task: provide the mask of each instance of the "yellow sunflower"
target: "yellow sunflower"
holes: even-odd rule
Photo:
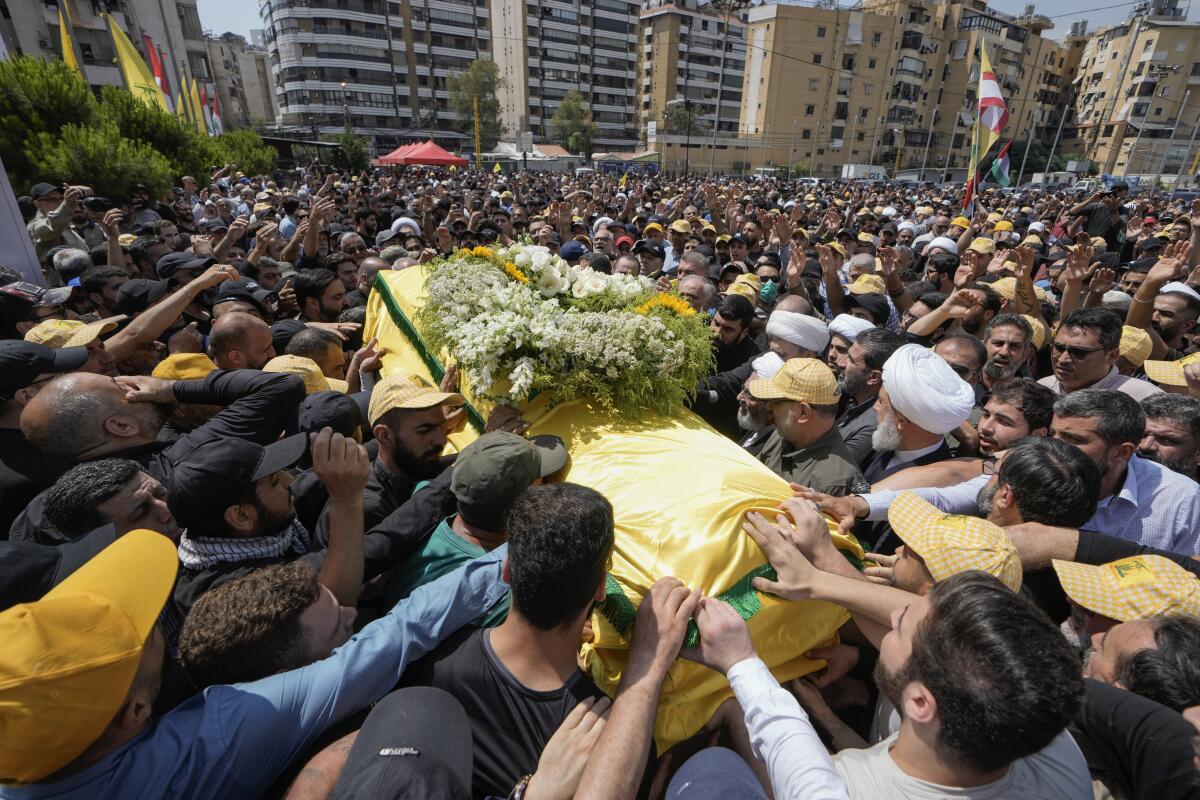
[[[694,315],[695,311],[689,303],[680,297],[664,293],[659,293],[647,301],[634,308],[633,312],[645,315],[650,313],[655,308],[662,308],[670,311],[681,317],[686,317]]]

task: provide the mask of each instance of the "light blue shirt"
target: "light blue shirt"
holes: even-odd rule
[[[507,546],[502,547],[419,589],[382,619],[372,622],[329,657],[305,667],[250,683],[210,687],[151,724],[144,732],[88,769],[48,785],[0,786],[0,798],[54,798],[58,800],[97,800],[101,798],[258,798],[327,727],[379,700],[394,688],[407,665],[429,652],[446,636],[480,615],[509,591],[500,574]]]
[[[1092,518],[1083,525],[1082,529],[1108,534],[1147,546],[1187,555],[1200,553],[1200,489],[1196,482],[1156,463],[1133,455],[1128,463],[1125,478],[1118,493],[1101,499]],[[951,487],[918,489],[914,492],[945,513],[978,515],[978,495],[990,479],[990,475],[982,475]],[[869,507],[868,520],[886,520],[887,510],[900,491],[882,491],[864,495]]]
[[[289,215],[285,215],[281,220],[278,227],[279,233],[284,240],[290,241],[298,227],[298,221]]]

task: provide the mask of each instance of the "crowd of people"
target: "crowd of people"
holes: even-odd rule
[[[99,198],[87,187],[37,183],[22,200],[43,280],[0,269],[0,798],[704,798],[1195,798],[1200,790],[1200,205],[1111,184],[1088,198],[1053,191],[983,190],[966,213],[960,187],[697,176],[653,177],[395,168],[354,175],[313,170],[251,177],[228,165],[161,198],[136,185],[126,198]],[[543,245],[578,268],[646,276],[711,321],[714,370],[697,385],[690,410],[791,484],[795,494],[772,517],[750,512],[730,537],[751,537],[773,569],[753,587],[782,601],[825,600],[851,612],[834,643],[809,653],[817,671],[782,685],[759,658],[741,611],[667,574],[641,597],[618,692],[606,697],[579,661],[597,602],[604,600],[620,507],[571,479],[569,442],[530,434],[518,408],[496,407],[477,440],[451,455],[447,439],[466,422],[455,369],[437,387],[413,375],[383,373],[380,344],[362,336],[378,273],[413,268],[464,249],[520,239]],[[734,695],[695,736],[660,753],[651,736],[664,685],[680,657],[724,674]],[[867,558],[849,559],[831,530],[856,537]],[[682,646],[692,623],[700,644]]]

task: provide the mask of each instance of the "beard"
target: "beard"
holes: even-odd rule
[[[1007,365],[999,365],[989,361],[983,368],[983,373],[992,381],[997,381],[1013,377],[1016,373],[1020,365],[1017,363],[1011,363]]]
[[[989,518],[994,508],[994,497],[999,487],[999,483],[988,483],[980,492],[977,499],[977,503],[980,514],[984,519]]]
[[[904,669],[897,673],[889,673],[880,659],[876,662],[873,674],[874,679],[881,692],[891,703],[903,720],[902,691],[909,681],[904,674]]]
[[[866,389],[866,376],[864,374],[847,370],[843,372],[842,381],[842,385],[845,391],[852,399],[856,397]]]
[[[1196,475],[1197,467],[1194,456],[1189,458],[1163,458],[1155,454],[1138,452],[1138,457],[1155,462],[1174,472],[1187,476]]]
[[[415,455],[401,445],[392,449],[392,459],[397,470],[416,481],[429,480],[438,476],[444,470],[445,466],[441,456],[442,449],[431,450],[421,455]]]
[[[746,409],[739,407],[737,414],[737,421],[739,428],[747,432],[756,433],[763,431],[769,424],[759,416]]]
[[[878,452],[894,452],[900,449],[901,443],[901,436],[893,415],[890,411],[880,418],[871,439],[873,449]]]
[[[295,505],[289,502],[289,508],[282,512],[274,512],[266,509],[256,496],[253,501],[258,517],[258,529],[254,536],[265,537],[272,537],[281,535],[292,523],[296,519]]]

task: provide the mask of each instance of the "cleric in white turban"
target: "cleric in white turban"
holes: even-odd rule
[[[774,377],[784,365],[784,360],[776,353],[772,351],[768,351],[753,359],[751,363],[754,375],[761,380],[768,380]]]
[[[770,349],[785,360],[800,357],[818,357],[829,343],[830,335],[828,326],[820,320],[805,314],[777,309],[771,313],[767,321],[766,330]]]
[[[831,334],[839,336],[849,343],[853,343],[859,333],[877,327],[871,322],[856,316],[843,313],[838,315],[829,323],[828,327]]]
[[[925,256],[932,256],[937,249],[953,255],[958,255],[958,247],[955,241],[947,237],[941,236],[932,239],[928,244],[924,252]]]
[[[955,429],[970,417],[975,401],[975,394],[971,387],[957,375],[945,361],[931,350],[915,344],[906,344],[897,349],[883,366],[882,377],[880,428],[884,428],[885,417],[891,409],[925,434],[924,438],[914,431],[915,439],[928,439],[927,444],[932,444],[941,436]],[[876,449],[909,450],[913,437],[901,447],[876,447]]]

